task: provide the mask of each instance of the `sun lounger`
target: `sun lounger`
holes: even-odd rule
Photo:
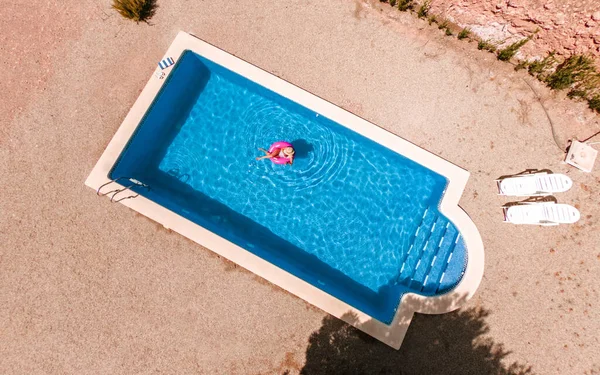
[[[529,196],[548,195],[568,191],[572,186],[573,182],[568,176],[561,174],[536,173],[532,174],[506,178],[501,180],[497,180],[499,194],[511,196]]]
[[[551,202],[545,202],[541,203],[529,203],[506,207],[504,207],[505,222],[516,224],[552,225],[565,224],[571,224],[577,222],[580,217],[580,213],[575,207],[565,204],[558,204]]]

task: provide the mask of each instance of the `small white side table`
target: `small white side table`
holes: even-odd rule
[[[566,157],[565,162],[585,172],[591,172],[593,168],[598,152],[598,151],[588,144],[573,140],[569,149],[569,151]]]

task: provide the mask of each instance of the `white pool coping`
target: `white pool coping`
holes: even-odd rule
[[[467,249],[468,262],[462,280],[454,289],[440,296],[426,297],[410,293],[404,295],[394,319],[390,325],[381,322],[265,260],[142,196],[121,201],[121,203],[241,266],[329,313],[348,322],[361,330],[394,348],[399,349],[415,312],[431,314],[445,313],[457,309],[473,296],[482,279],[484,266],[484,255],[482,239],[474,223],[457,204],[465,188],[469,176],[469,172],[337,106],[238,58],[203,41],[186,32],[179,32],[163,58],[172,57],[177,61],[185,50],[190,50],[249,79],[405,156],[447,178],[449,182],[439,209],[460,231]],[[108,174],[164,83],[172,67],[163,70],[165,79],[158,78],[161,71],[158,66],[85,182],[85,184],[95,190],[110,181]],[[119,184],[113,183],[109,187],[119,188]]]

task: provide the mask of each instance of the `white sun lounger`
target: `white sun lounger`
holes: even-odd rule
[[[506,178],[501,180],[497,180],[497,183],[500,195],[517,196],[529,196],[548,195],[567,191],[572,187],[573,183],[571,179],[567,176],[562,174],[535,173],[537,174],[532,174]]]
[[[580,218],[580,212],[574,207],[567,204],[558,204],[551,202],[545,202],[541,203],[529,203],[508,207],[504,207],[505,222],[509,222],[515,224],[529,224],[549,226],[549,225],[570,224],[577,222]]]

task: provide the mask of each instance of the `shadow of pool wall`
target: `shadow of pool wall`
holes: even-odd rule
[[[145,170],[162,159],[167,148],[189,115],[194,104],[203,90],[211,75],[210,71],[194,53],[186,51],[174,67],[172,72],[149,108],[109,175],[111,179],[122,177],[134,177],[137,171]]]

